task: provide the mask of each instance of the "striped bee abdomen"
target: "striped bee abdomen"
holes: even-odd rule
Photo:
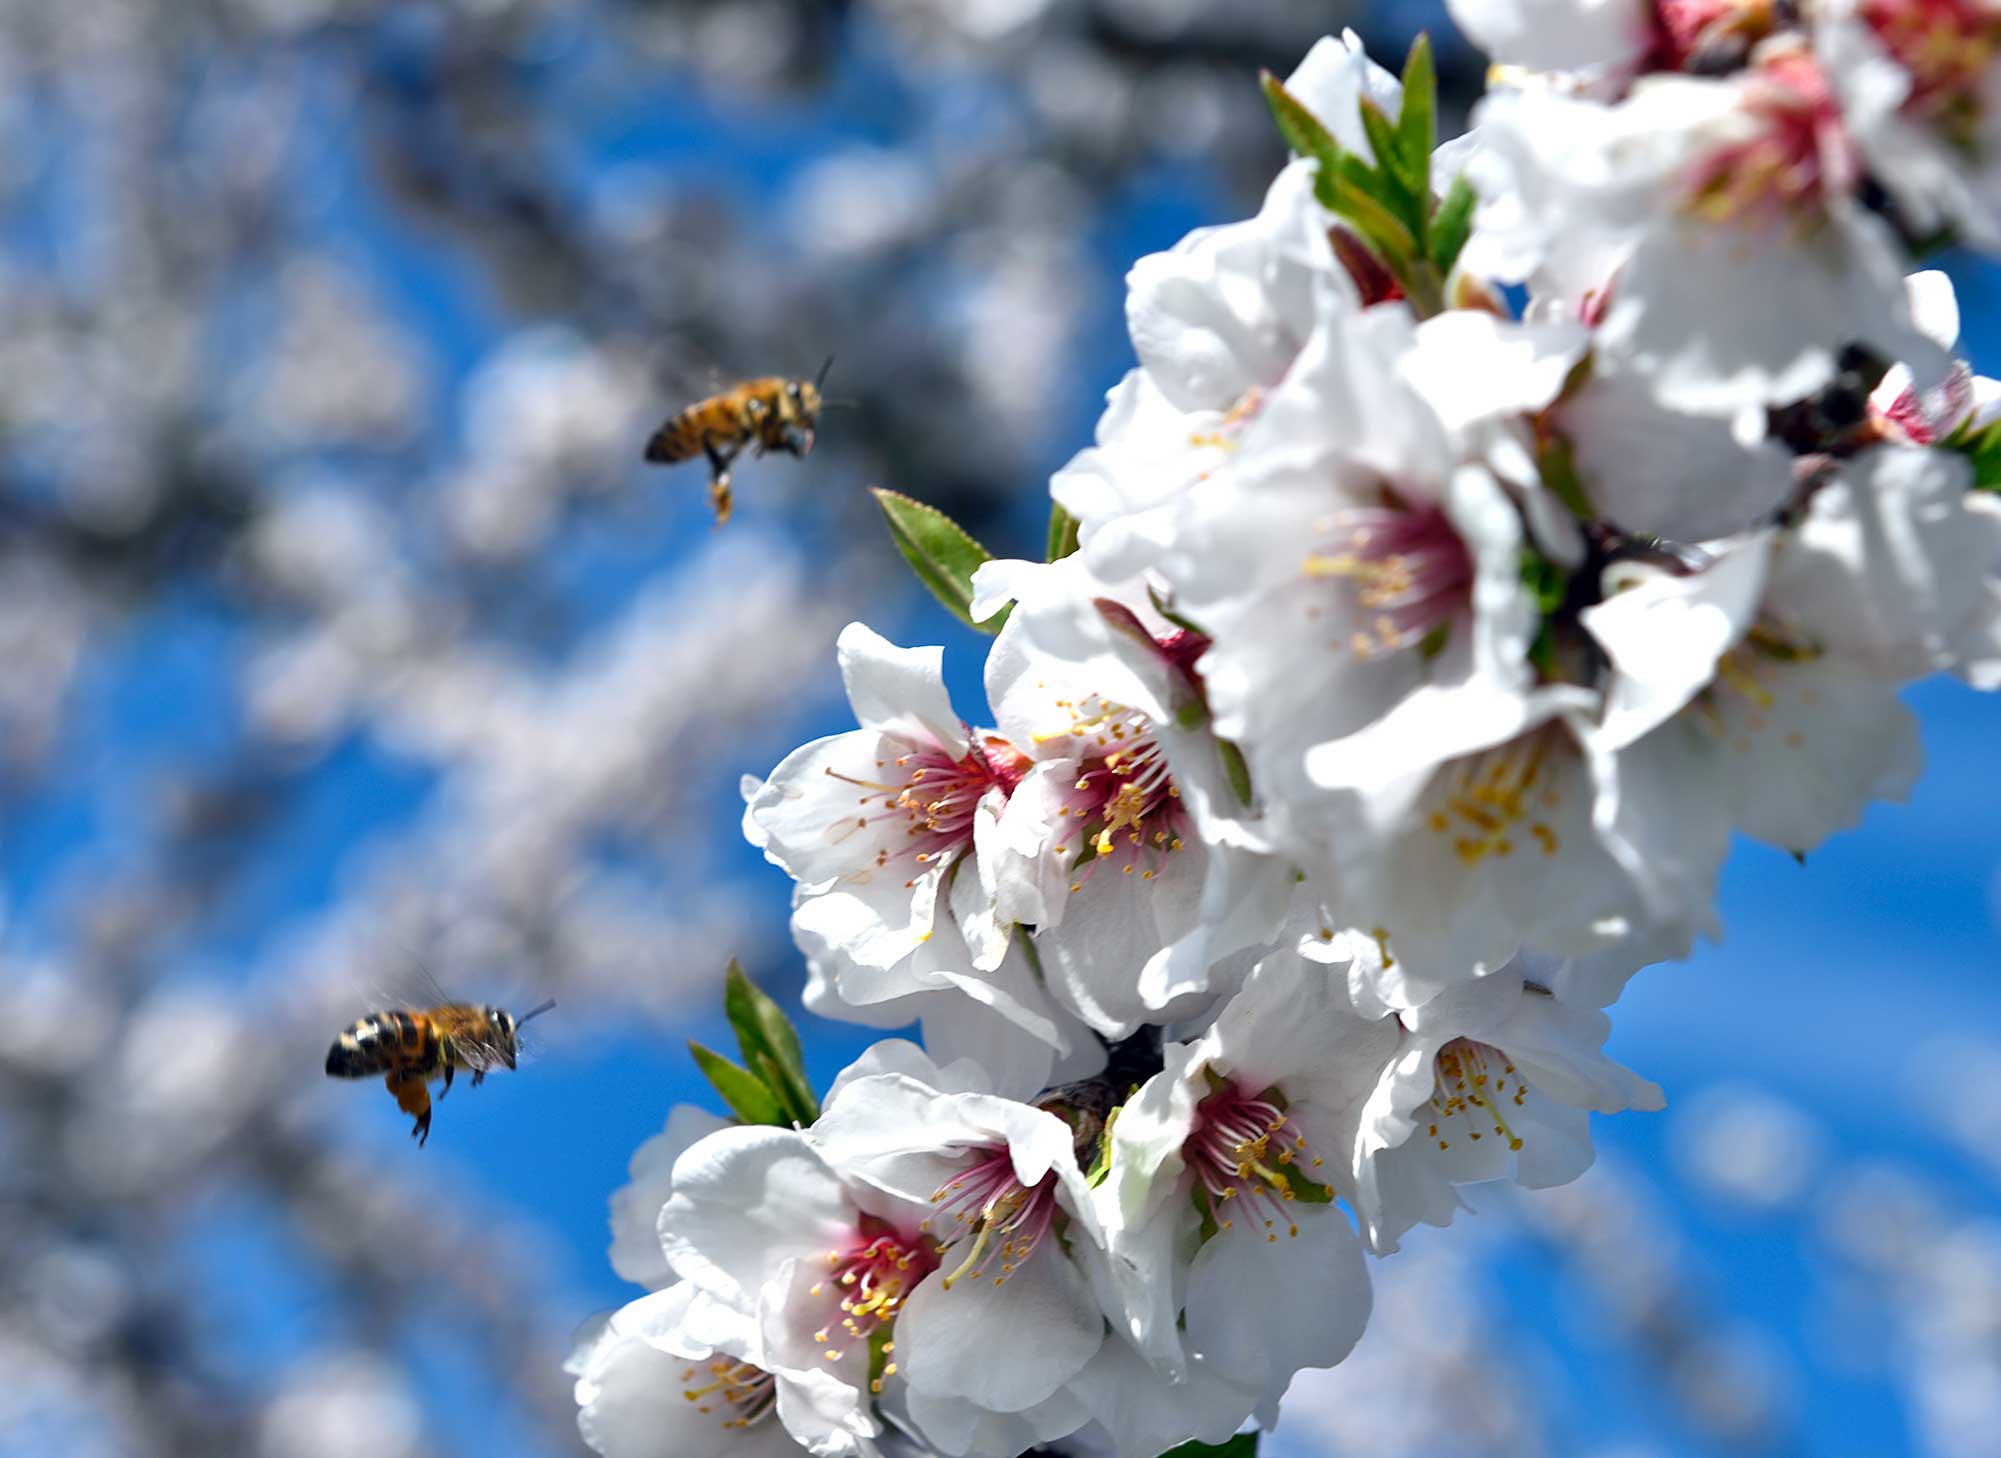
[[[702,450],[705,432],[702,407],[697,407],[682,412],[662,425],[648,441],[644,458],[650,462],[669,464],[689,459]]]
[[[343,1032],[328,1051],[325,1067],[327,1075],[346,1078],[363,1078],[396,1069],[413,1076],[424,1076],[436,1070],[443,1049],[429,1018],[404,1010],[391,1010],[361,1018]]]

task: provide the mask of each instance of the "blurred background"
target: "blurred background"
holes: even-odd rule
[[[1419,27],[1446,38],[1437,4],[1169,0],[0,0],[0,1457],[577,1454],[564,1353],[578,1320],[630,1296],[606,1264],[605,1200],[674,1101],[700,1097],[683,1040],[719,1042],[720,969],[734,951],[783,999],[801,983],[784,929],[788,883],[740,842],[736,783],[807,737],[845,727],[831,641],[857,615],[904,642],[946,642],[961,711],[978,718],[981,641],[917,597],[861,488],[886,483],[946,507],[1001,556],[1040,550],[1047,473],[1088,440],[1102,394],[1131,362],[1120,313],[1125,266],[1195,226],[1250,213],[1280,158],[1253,81],[1350,23],[1392,64]],[[1378,1321],[1350,1364],[1300,1381],[1270,1451],[1284,1458],[1757,1456],[1992,1458],[2001,1450],[2001,778],[1988,773],[1996,708],[1948,684],[1917,689],[1932,764],[1918,791],[1807,863],[1744,848],[1726,878],[1727,943],[1638,980],[1622,1005],[1612,1050],[1668,1087],[1671,1112],[1601,1121],[1601,1168],[1554,1196],[1502,1198],[1380,1267]],[[555,996],[530,1064],[446,1100],[423,1151],[379,1087],[324,1078],[325,1045],[360,1012],[419,995],[426,974],[456,995],[515,1008]],[[711,529],[699,463],[661,474],[637,463],[646,433],[721,377],[811,372],[832,352],[831,411],[813,457],[743,465],[734,523]],[[1975,364],[2001,364],[1994,275],[1958,266]],[[807,1021],[821,1084],[866,1042],[861,1030]],[[1479,87],[1479,58],[1447,42],[1441,66],[1455,115]]]

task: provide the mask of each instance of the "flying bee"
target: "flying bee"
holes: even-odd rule
[[[395,1009],[368,1014],[344,1030],[328,1051],[325,1066],[328,1076],[355,1079],[380,1074],[401,1109],[415,1119],[412,1134],[422,1146],[427,1140],[432,1106],[427,1084],[442,1076],[440,1099],[450,1090],[456,1070],[468,1070],[475,1088],[494,1067],[516,1068],[518,1027],[555,1006],[549,999],[517,1019],[500,1008],[452,1002],[420,1010]]]
[[[732,504],[731,466],[745,446],[752,446],[754,457],[778,450],[798,458],[809,453],[814,443],[817,418],[823,406],[821,387],[833,362],[831,355],[813,380],[767,377],[747,380],[689,406],[663,423],[646,443],[645,461],[672,465],[704,452],[712,469],[708,496],[719,526],[729,518]]]

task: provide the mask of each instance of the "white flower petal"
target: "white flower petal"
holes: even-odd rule
[[[1018,1412],[1042,1402],[1081,1370],[1104,1338],[1105,1322],[1088,1283],[1051,1237],[1002,1281],[996,1276],[962,1280],[947,1291],[941,1278],[928,1279],[912,1294],[898,1321],[899,1373],[914,1391],[961,1397],[993,1412]]]

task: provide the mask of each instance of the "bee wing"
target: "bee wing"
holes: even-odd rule
[[[423,1010],[451,1004],[457,1000],[448,994],[428,966],[410,952],[396,959],[400,965],[367,989],[371,1007],[386,1009],[401,1008]]]
[[[690,354],[675,352],[658,356],[653,367],[653,379],[668,401],[680,401],[675,410],[727,391],[737,381],[713,361],[705,357],[699,360]]]
[[[459,1055],[472,1071],[483,1073],[497,1069],[505,1069],[511,1066],[504,1051],[497,1043],[485,1040],[461,1037],[456,1041]]]

